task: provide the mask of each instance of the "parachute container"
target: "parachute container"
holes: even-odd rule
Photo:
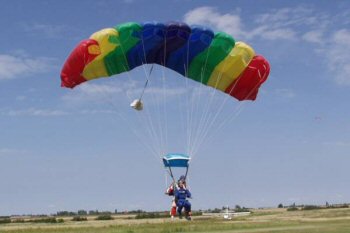
[[[163,157],[163,163],[165,167],[181,167],[188,168],[189,166],[190,157],[188,155],[182,154],[167,154],[167,155]]]

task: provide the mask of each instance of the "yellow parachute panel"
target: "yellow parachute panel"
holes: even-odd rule
[[[211,86],[224,92],[230,84],[239,76],[248,65],[253,58],[255,54],[254,50],[248,45],[242,42],[236,42],[234,47],[226,58],[222,61],[219,64],[212,73],[208,82],[207,85]]]
[[[111,38],[116,37],[120,36],[119,35],[118,31],[113,28],[106,28],[108,29],[103,29],[91,35],[90,39],[96,40],[99,44],[99,48],[96,48],[96,45],[93,45],[94,47],[90,49],[89,47],[89,53],[92,52],[92,54],[98,51],[101,53],[92,61],[88,64],[86,66],[83,71],[83,77],[89,80],[95,79],[96,78],[109,76],[105,66],[104,59],[107,54],[116,49],[117,45],[111,41]]]

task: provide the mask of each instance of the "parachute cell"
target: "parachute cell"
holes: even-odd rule
[[[257,96],[260,85],[265,82],[270,72],[270,67],[268,62],[261,56],[257,54],[251,61],[248,66],[243,72],[225,91],[227,93],[239,100],[255,100]]]

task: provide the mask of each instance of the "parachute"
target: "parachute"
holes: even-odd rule
[[[89,39],[81,41],[68,58],[63,67],[61,74],[61,83],[63,87],[73,88],[83,82],[103,77],[107,77],[129,71],[144,64],[157,64],[175,71],[185,77],[216,89],[229,95],[240,101],[245,100],[255,100],[260,86],[266,81],[270,71],[269,63],[263,56],[255,54],[253,48],[242,42],[237,42],[229,35],[223,32],[214,32],[208,28],[197,26],[192,26],[179,22],[173,22],[165,24],[156,22],[143,24],[131,22],[118,25],[113,28],[106,28],[92,34]]]
[[[174,182],[175,180],[172,168],[186,169],[186,178],[190,160],[197,152],[197,147],[202,144],[213,124],[222,110],[226,100],[234,98],[239,101],[248,100],[254,101],[257,97],[260,87],[268,78],[270,71],[270,66],[267,60],[261,55],[257,55],[252,47],[243,42],[236,42],[232,36],[224,32],[214,32],[208,28],[200,26],[190,26],[181,22],[160,23],[156,22],[150,22],[142,23],[131,22],[118,25],[113,28],[106,28],[92,34],[89,39],[82,40],[71,53],[64,64],[61,73],[61,86],[71,88],[87,81],[115,75],[130,71],[137,67],[147,64],[152,65],[141,95],[129,105],[140,113],[142,109],[149,110],[143,105],[142,97],[147,86],[149,77],[155,64],[165,67],[176,72],[187,81],[192,80],[201,87],[207,86],[213,88],[213,93],[225,93],[227,98],[218,105],[215,111],[211,111],[213,94],[208,98],[199,98],[195,91],[191,91],[192,97],[180,102],[179,106],[192,105],[187,110],[187,118],[176,121],[177,130],[183,129],[178,124],[182,123],[187,125],[183,128],[187,136],[187,154],[166,154],[168,148],[162,148],[167,142],[168,126],[163,127],[162,123],[167,124],[168,120],[159,120],[167,117],[166,109],[163,111],[159,111],[158,118],[153,118],[149,112],[137,116],[149,117],[146,122],[149,126],[146,138],[134,133],[141,140],[154,140],[154,146],[150,151],[163,159],[164,166],[168,169]],[[235,115],[232,111],[224,116],[231,120]],[[215,130],[221,129],[228,121],[220,121],[220,124]],[[203,101],[205,108],[195,104],[195,100]],[[202,116],[198,117],[194,112],[202,109]],[[175,138],[181,139],[186,137],[178,133]],[[160,98],[165,101],[165,90]],[[171,115],[181,115],[181,110],[177,113]],[[127,121],[130,117],[120,117]],[[136,132],[140,129],[134,126]],[[144,143],[147,147],[149,143]]]

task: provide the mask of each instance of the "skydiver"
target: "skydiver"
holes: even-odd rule
[[[175,197],[177,209],[178,214],[180,219],[182,218],[182,210],[184,207],[185,211],[185,217],[187,220],[191,220],[191,214],[192,216],[191,209],[191,204],[187,199],[187,198],[191,198],[191,194],[189,190],[186,187],[186,183],[184,179],[180,179],[178,183],[178,187],[175,191]]]
[[[166,194],[170,196],[174,196],[175,192],[176,188],[177,189],[176,185],[177,187],[176,183],[171,184],[168,188],[167,187]],[[170,213],[172,220],[175,217],[176,213],[176,202],[175,197],[173,197],[171,207]]]
[[[176,203],[177,201],[175,197],[175,191],[179,188],[178,184],[181,182],[183,182],[185,189],[186,187],[186,178],[183,174],[179,179],[177,183],[172,183],[167,189],[165,193],[166,194],[170,196],[174,196],[174,198],[172,200],[171,208],[170,213],[172,220],[175,217],[176,213]]]

